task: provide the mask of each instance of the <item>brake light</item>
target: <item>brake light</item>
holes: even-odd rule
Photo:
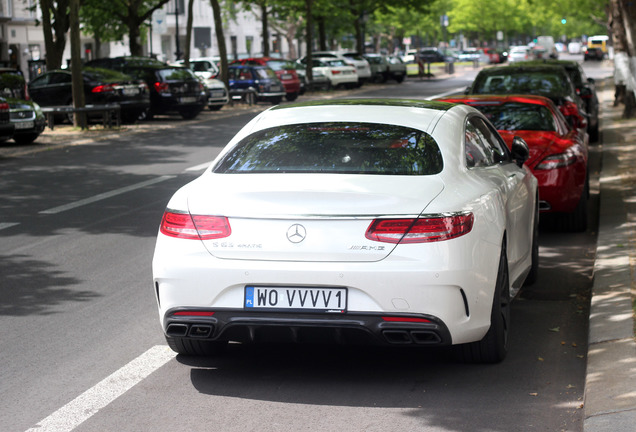
[[[114,86],[111,84],[108,84],[104,85],[100,85],[95,87],[90,91],[93,93],[107,93],[114,92],[115,90]]]
[[[170,91],[169,84],[167,83],[155,82],[153,85],[156,91],[161,94],[166,93],[170,93]]]
[[[197,239],[206,240],[226,237],[231,234],[231,229],[227,218],[218,216],[192,215],[185,213],[166,211],[163,216],[160,228],[160,232],[171,237],[186,239]]]
[[[389,243],[420,243],[441,241],[459,237],[468,233],[472,230],[474,219],[473,213],[460,213],[462,214],[445,215],[407,219],[377,219],[372,222],[368,228],[365,237],[370,240]]]
[[[1,103],[0,101],[0,110],[6,110],[8,111],[10,107],[9,107],[8,103]]]
[[[571,165],[575,163],[577,159],[576,155],[573,151],[569,150],[566,152],[554,155],[549,156],[543,159],[534,169],[541,170],[547,170],[559,168],[564,167]]]
[[[341,71],[337,70],[333,70],[331,71],[332,75],[336,75],[341,73]]]

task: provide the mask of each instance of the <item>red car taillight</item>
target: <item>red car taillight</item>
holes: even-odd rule
[[[6,103],[0,102],[0,110],[2,111],[6,111],[4,110],[8,111],[10,107],[9,107],[8,103]]]
[[[107,93],[114,92],[115,90],[114,86],[111,84],[108,84],[104,85],[100,85],[95,87],[90,91],[93,93]]]
[[[160,228],[160,232],[168,236],[185,239],[197,239],[206,240],[226,237],[231,234],[231,229],[227,218],[218,216],[192,215],[185,213],[166,211],[163,216]]]
[[[331,71],[332,75],[336,75],[341,73],[341,71],[337,70],[333,70]]]
[[[447,215],[409,219],[377,219],[372,222],[368,228],[365,237],[370,240],[389,243],[420,243],[441,241],[459,237],[468,233],[472,230],[474,219],[473,213],[461,213],[463,214]]]
[[[164,93],[170,93],[170,91],[169,84],[167,83],[155,82],[153,85],[156,91],[161,94]]]

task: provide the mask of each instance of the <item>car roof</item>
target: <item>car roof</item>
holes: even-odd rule
[[[271,110],[279,110],[291,108],[306,107],[335,106],[374,106],[397,107],[407,107],[445,111],[451,107],[448,103],[426,100],[399,99],[395,98],[373,98],[361,99],[348,99],[320,100],[310,101],[276,106]]]

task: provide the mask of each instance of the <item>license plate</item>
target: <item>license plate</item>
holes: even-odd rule
[[[246,309],[275,310],[285,309],[288,310],[307,310],[334,313],[341,313],[347,310],[347,292],[346,288],[318,288],[296,287],[276,287],[246,286],[244,305]]]
[[[271,86],[270,91],[280,91],[281,89],[281,87],[277,85],[273,86]]]
[[[16,122],[14,123],[15,127],[15,129],[29,129],[34,127],[34,122],[32,121],[27,121],[25,122]]]
[[[224,95],[224,91],[220,90],[221,91],[211,91],[209,95],[211,97],[223,97]]]
[[[133,96],[138,94],[138,89],[136,88],[124,88],[123,90],[123,94],[127,96]]]
[[[290,74],[282,74],[281,77],[282,80],[288,80],[292,79],[292,75]]]
[[[195,97],[181,97],[180,100],[181,103],[193,103],[197,101],[197,98]]]

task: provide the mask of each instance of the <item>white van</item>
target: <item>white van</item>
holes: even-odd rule
[[[558,59],[558,53],[555,46],[554,38],[551,36],[538,36],[536,45],[541,47],[545,49],[550,59]]]

